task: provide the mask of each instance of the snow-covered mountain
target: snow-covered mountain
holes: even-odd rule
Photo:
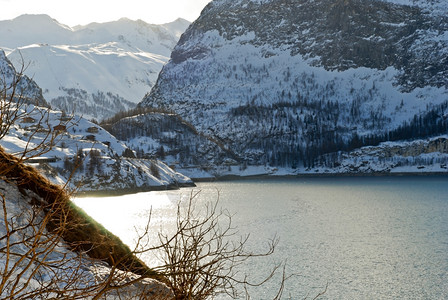
[[[144,96],[155,82],[161,68],[168,60],[171,52],[181,34],[189,25],[188,21],[179,19],[171,23],[160,25],[148,24],[140,20],[134,21],[124,18],[114,22],[92,24],[71,28],[60,23],[46,15],[23,15],[12,20],[0,21],[0,48],[5,49],[9,58],[17,68],[24,62],[26,68],[26,74],[33,78],[43,90],[43,95],[53,106],[68,112],[75,112],[89,119],[93,118],[99,120],[113,115],[117,112],[131,108]]]
[[[138,106],[168,110],[178,114],[197,129],[199,133],[220,143],[235,154],[239,163],[309,170],[318,166],[328,166],[343,159],[342,152],[390,141],[422,139],[447,133],[448,79],[448,6],[445,0],[426,1],[422,0],[314,0],[214,0],[206,7],[199,18],[184,33],[172,53],[170,62],[162,69],[156,85]]]

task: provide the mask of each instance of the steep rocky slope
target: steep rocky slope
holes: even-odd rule
[[[350,150],[386,141],[425,138],[447,132],[446,110],[448,102],[448,28],[447,5],[442,1],[422,1],[326,0],[311,1],[295,0],[247,0],[233,1],[217,0],[210,3],[183,35],[172,53],[170,62],[163,68],[155,86],[139,105],[143,107],[163,108],[176,112],[196,127],[199,132],[218,141],[235,153],[240,163],[289,167],[313,167],[318,164],[322,155]]]

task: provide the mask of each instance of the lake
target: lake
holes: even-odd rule
[[[392,177],[341,177],[285,178],[198,183],[197,188],[187,188],[175,191],[142,193],[108,198],[77,198],[74,202],[131,246],[136,236],[135,230],[146,225],[151,210],[152,233],[158,230],[169,230],[173,223],[176,205],[180,199],[187,200],[192,190],[201,191],[197,203],[199,207],[219,197],[219,204],[233,214],[232,221],[242,235],[251,234],[247,246],[251,249],[261,251],[266,248],[266,243],[275,236],[281,238],[273,256],[256,260],[245,266],[243,270],[256,279],[268,274],[273,265],[279,262],[286,262],[286,273],[295,275],[287,281],[283,299],[297,299],[312,298],[328,286],[326,293],[320,299],[448,299],[448,177],[440,176]],[[279,281],[277,277],[264,286],[251,289],[251,299],[272,299]],[[145,257],[150,266],[158,263],[153,257]]]

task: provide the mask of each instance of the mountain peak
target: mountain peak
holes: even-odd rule
[[[171,22],[165,23],[161,25],[163,25],[177,23],[189,23],[187,24],[191,23],[191,22],[185,19],[181,18],[177,18],[177,19]]]
[[[184,33],[186,29],[190,26],[191,22],[187,20],[181,18],[177,18],[177,19],[171,22],[160,25],[169,31],[173,32],[176,36],[179,39],[183,32]]]
[[[23,15],[13,20],[0,22],[0,48],[6,49],[8,58],[19,67],[22,59],[28,64],[26,73],[33,77],[43,89],[44,95],[52,105],[68,111],[72,111],[99,120],[112,115],[119,111],[131,108],[148,92],[154,83],[161,68],[169,59],[170,54],[181,34],[188,25],[174,23],[169,26],[151,25],[141,20],[135,21],[125,18],[112,22],[91,24],[68,29],[47,15]]]
[[[19,22],[25,21],[28,22],[31,20],[48,20],[52,21],[55,19],[51,18],[48,14],[22,14],[22,15],[15,17],[17,18],[12,19],[12,21]]]
[[[23,14],[11,20],[12,23],[16,23],[21,25],[24,26],[32,28],[33,27],[41,28],[45,26],[47,27],[50,26],[54,26],[61,27],[67,30],[73,30],[68,26],[60,23],[55,19],[46,14]]]
[[[73,32],[71,28],[58,22],[58,21],[45,14],[24,14],[12,20],[0,21],[0,47],[12,48],[16,48],[32,44],[39,44],[43,43],[50,44],[54,44],[70,35]]]

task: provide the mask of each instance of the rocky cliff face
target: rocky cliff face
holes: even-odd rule
[[[437,39],[438,33],[448,31],[448,18],[444,16],[433,17],[418,7],[393,4],[388,2],[358,0],[316,1],[266,1],[262,3],[254,1],[242,1],[238,3],[212,4],[203,16],[188,33],[184,35],[172,55],[173,62],[178,64],[190,58],[198,58],[207,53],[207,43],[202,47],[190,47],[191,40],[209,31],[217,30],[219,35],[230,41],[249,32],[255,35],[246,42],[261,48],[266,45],[290,52],[292,57],[299,55],[311,59],[314,66],[322,66],[328,70],[344,70],[363,67],[383,70],[391,66],[402,71],[398,79],[400,84],[407,89],[429,85],[441,86],[446,85],[446,41]],[[266,51],[265,56],[271,55]]]
[[[212,1],[182,37],[172,53],[170,62],[164,67],[155,86],[139,105],[169,109],[176,112],[197,127],[198,131],[216,140],[235,152],[239,160],[254,164],[266,164],[291,167],[312,165],[320,155],[342,150],[347,151],[366,145],[376,145],[383,141],[419,138],[446,133],[447,123],[444,117],[448,98],[446,79],[448,75],[448,29],[447,6],[440,1],[414,1],[328,0],[305,1],[301,0],[252,0],[226,1]]]

